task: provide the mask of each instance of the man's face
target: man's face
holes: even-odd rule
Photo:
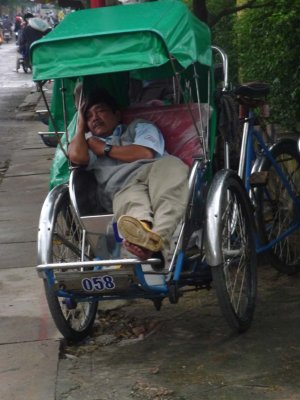
[[[96,104],[89,109],[86,116],[87,121],[87,125],[89,129],[94,135],[104,137],[110,136],[115,128],[119,124],[120,118],[120,113],[117,111],[114,113],[107,105],[103,104]]]

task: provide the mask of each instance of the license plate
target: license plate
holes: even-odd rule
[[[105,275],[103,276],[87,277],[81,280],[81,285],[84,291],[89,292],[101,292],[109,290],[114,290],[116,287],[115,280],[114,282],[114,277],[110,275]]]
[[[62,290],[76,292],[83,292],[90,295],[94,295],[101,294],[106,295],[114,293],[120,293],[129,290],[134,279],[132,274],[132,270],[128,270],[128,271],[120,269],[121,270],[114,271],[113,275],[109,270],[110,273],[103,271],[83,271],[85,272],[73,271],[55,272],[55,279],[54,290]]]

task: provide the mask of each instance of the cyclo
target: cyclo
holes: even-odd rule
[[[80,77],[84,87],[95,86],[95,81],[107,88],[123,105],[123,121],[127,123],[138,117],[154,122],[164,135],[167,151],[180,158],[190,166],[189,181],[189,198],[184,219],[176,231],[169,263],[162,270],[155,267],[161,261],[155,257],[143,262],[135,258],[121,258],[120,253],[121,242],[115,227],[114,215],[98,211],[94,175],[80,168],[72,167],[69,182],[56,186],[49,192],[41,211],[38,236],[38,274],[43,279],[49,308],[57,327],[65,338],[72,341],[79,341],[91,333],[99,301],[122,299],[150,299],[159,311],[164,298],[175,304],[185,292],[214,286],[225,318],[233,331],[242,332],[248,329],[253,317],[256,295],[256,256],[252,209],[241,179],[228,168],[217,171],[213,164],[217,125],[217,114],[214,102],[215,84],[214,79],[213,50],[221,55],[223,91],[228,86],[227,57],[221,49],[211,46],[209,29],[188,11],[183,3],[173,0],[79,11],[68,15],[51,33],[32,45],[31,52],[34,79],[42,86],[46,80],[54,79],[61,87],[63,112],[65,119],[65,138],[68,143],[68,95],[66,87]],[[167,81],[173,83],[168,103],[155,101],[136,106],[129,102],[129,88],[133,82],[143,86]],[[61,137],[56,127],[57,138],[61,145]],[[50,115],[51,124],[55,126],[55,118]]]

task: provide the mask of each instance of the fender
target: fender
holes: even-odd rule
[[[206,260],[209,266],[213,267],[222,264],[222,235],[220,223],[221,203],[221,195],[223,191],[223,187],[224,183],[228,177],[233,176],[239,179],[236,173],[230,170],[219,170],[215,175],[209,189],[207,197],[206,208],[205,231],[205,248]]]
[[[290,137],[286,137],[288,138],[283,138],[279,140],[268,148],[271,153],[274,151],[276,151],[276,148],[281,145],[282,142],[290,142],[296,147],[298,147],[300,153],[300,137],[298,140]],[[262,171],[263,166],[265,161],[266,155],[262,155],[258,158],[257,158],[254,164],[251,172],[258,172]]]
[[[63,184],[55,187],[49,192],[43,204],[42,209],[40,215],[38,231],[37,245],[38,249],[37,250],[38,264],[43,264],[49,261],[49,257],[51,253],[51,249],[49,246],[49,241],[53,231],[55,214],[56,206],[57,202],[64,196],[65,196],[69,189],[67,184]]]

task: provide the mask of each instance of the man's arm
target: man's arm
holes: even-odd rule
[[[137,145],[131,144],[133,145],[117,146],[113,145],[109,154],[110,158],[124,162],[131,162],[143,159],[150,159],[154,158],[154,151],[151,149],[143,146]],[[87,144],[90,150],[92,150],[96,155],[100,156],[104,156],[104,151],[105,143],[96,137],[92,137],[87,140]]]
[[[89,156],[88,151],[89,149],[98,156],[104,156],[104,150],[106,143],[95,136],[90,137],[87,141],[85,138],[85,133],[87,129],[82,110],[80,109],[78,119],[76,133],[68,148],[68,152],[71,163],[82,165],[87,165],[89,161]],[[121,146],[117,146],[113,145],[109,155],[110,158],[124,162],[131,162],[143,159],[153,159],[155,155],[155,151],[145,146],[132,144],[131,145]]]
[[[79,111],[78,119],[77,124],[76,133],[74,137],[70,143],[68,147],[68,154],[71,162],[75,164],[82,165],[87,165],[89,161],[89,157],[88,150],[89,148],[86,139],[85,140],[86,125],[81,111]]]

